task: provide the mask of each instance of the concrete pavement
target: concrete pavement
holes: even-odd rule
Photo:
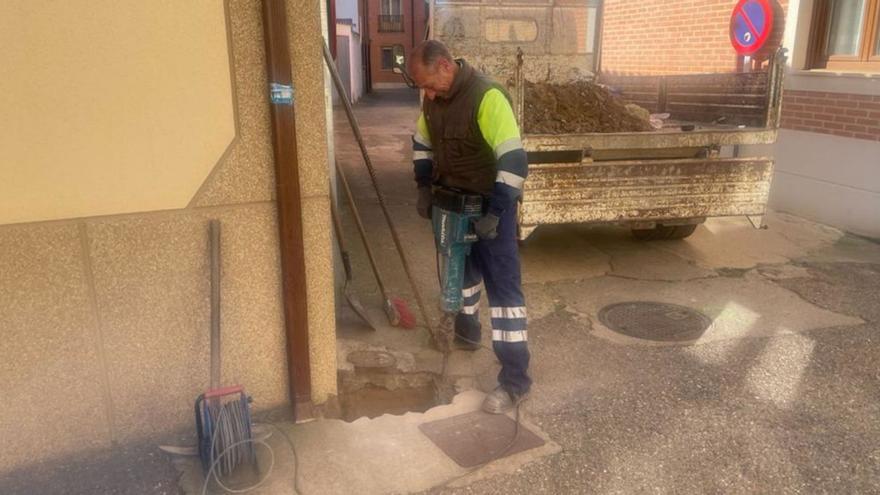
[[[607,226],[552,226],[539,228],[521,249],[529,314],[534,390],[524,409],[526,417],[563,448],[560,453],[537,460],[513,473],[454,488],[434,488],[435,493],[610,493],[877,492],[880,485],[880,358],[877,333],[880,323],[880,245],[784,213],[774,212],[767,217],[768,230],[754,230],[745,218],[712,219],[687,240],[647,243],[634,241],[625,229]],[[387,93],[367,98],[357,111],[399,228],[414,248],[408,254],[418,273],[420,288],[431,299],[436,293],[429,225],[414,215],[414,191],[408,158],[409,134],[417,113],[415,106],[385,103],[400,96]],[[695,308],[715,321],[699,339],[688,343],[662,344],[622,336],[603,327],[596,314],[605,304],[636,300],[667,302]],[[360,203],[366,205],[377,244],[384,246],[386,268],[398,293],[410,295],[379,217],[363,168],[345,137],[345,120],[337,120],[338,154],[354,179]],[[469,355],[456,354],[449,363],[461,388],[491,389],[498,368],[491,353],[483,350]],[[360,293],[376,295],[361,257],[357,264]],[[375,343],[394,347],[393,337]]]
[[[498,365],[490,351],[454,352],[446,363],[447,380],[440,380],[444,357],[430,347],[426,328],[405,331],[384,324],[381,300],[348,211],[342,214],[355,268],[355,289],[381,328],[375,333],[365,329],[343,305],[339,311],[340,380],[380,380],[392,390],[434,377],[442,400],[454,396],[450,404],[352,421],[326,419],[298,425],[282,422],[257,429],[276,457],[268,482],[250,494],[290,494],[298,484],[301,494],[398,493],[462,494],[769,493],[880,493],[880,244],[776,211],[767,217],[768,230],[754,230],[745,218],[712,219],[684,241],[635,242],[626,230],[610,226],[552,226],[539,228],[522,247],[523,276],[529,314],[534,389],[521,411],[525,424],[548,442],[544,447],[511,456],[473,471],[461,469],[418,431],[419,424],[477,409],[483,392],[494,387]],[[396,226],[410,249],[407,254],[433,318],[437,286],[430,226],[415,215],[415,197],[409,156],[409,134],[418,111],[412,93],[390,92],[369,96],[356,108]],[[155,447],[141,446],[131,455],[35,470],[32,477],[0,480],[0,493],[42,493],[173,493],[176,475]],[[638,300],[674,303],[701,311],[714,321],[696,340],[671,344],[631,338],[613,332],[598,321],[597,312],[608,304]],[[416,305],[343,116],[337,115],[337,157],[349,176],[390,291]],[[196,459],[178,458],[180,492],[202,493]],[[361,375],[349,356],[377,351],[392,365]],[[260,447],[261,467],[269,466],[268,450]],[[296,460],[284,434],[296,445]]]
[[[609,226],[552,226],[539,228],[522,247],[524,285],[529,313],[534,390],[522,410],[525,423],[548,441],[544,448],[523,452],[471,472],[457,467],[416,429],[419,423],[476,409],[484,391],[494,388],[498,365],[490,351],[454,352],[446,363],[452,403],[421,411],[352,421],[323,420],[297,425],[281,422],[258,430],[275,454],[274,470],[266,485],[251,493],[293,494],[295,476],[302,494],[361,493],[503,494],[662,493],[880,493],[880,255],[880,244],[776,211],[767,217],[768,230],[754,230],[745,218],[711,219],[686,241],[635,242],[626,230]],[[366,97],[357,111],[397,227],[411,249],[407,254],[433,317],[437,286],[430,226],[415,215],[415,194],[409,157],[409,136],[418,111],[413,93],[387,92]],[[1,493],[176,493],[177,475],[154,445],[138,445],[107,458],[97,456],[45,466],[0,481]],[[347,210],[342,213],[355,267],[355,288],[381,327],[375,333],[364,329],[344,306],[339,309],[340,374],[358,371],[347,358],[353,352],[380,350],[393,357],[394,366],[383,371],[405,386],[411,376],[440,376],[443,364],[423,327],[408,332],[384,325],[380,298]],[[672,344],[627,338],[604,327],[596,315],[604,305],[637,299],[676,304],[698,309],[713,319],[713,324],[694,341]],[[343,115],[337,114],[337,155],[350,178],[390,291],[415,304]],[[177,460],[182,493],[201,493],[194,458]],[[297,447],[297,462],[282,435],[286,433]],[[260,450],[265,467],[267,450]]]

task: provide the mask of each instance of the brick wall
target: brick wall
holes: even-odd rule
[[[736,70],[736,57],[729,40],[729,19],[736,0],[692,0],[688,1],[648,0],[606,0],[603,22],[602,71],[613,74],[673,74],[707,72],[723,72]],[[880,96],[784,90],[781,127],[791,129],[862,139],[880,141]],[[780,0],[776,15],[775,37],[781,40],[788,0]]]
[[[405,55],[407,59],[413,47],[424,39],[427,19],[428,14],[424,0],[400,0],[403,18],[403,32],[379,32],[380,0],[367,0],[369,32],[371,77],[373,84],[380,83],[388,83],[403,84],[402,77],[390,70],[382,68],[382,48],[399,44],[403,46]]]
[[[603,20],[602,71],[625,74],[670,74],[732,71],[736,69],[736,56],[729,39],[729,21],[736,0],[605,0]],[[777,25],[781,28],[776,30],[780,40],[784,21],[784,12],[789,0],[781,0]]]
[[[783,97],[782,128],[820,133],[869,140],[880,141],[880,96],[786,90]]]

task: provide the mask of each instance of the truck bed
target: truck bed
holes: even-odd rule
[[[660,76],[638,76],[600,75],[598,82],[605,85],[626,102],[637,104],[652,113],[668,113],[669,118],[662,130],[642,132],[565,134],[524,134],[523,139],[526,151],[599,150],[634,150],[715,147],[729,145],[766,144],[775,142],[778,128],[784,56],[780,52],[764,71],[744,73],[699,74]],[[514,102],[521,123],[524,102],[522,70],[518,70],[515,76]]]
[[[647,132],[569,134],[523,134],[523,146],[528,151],[598,150],[636,150],[674,148],[701,148],[715,146],[757,144],[766,144],[775,142],[777,137],[777,128],[741,128],[706,125],[694,122],[697,127],[692,131],[682,131],[679,127]]]

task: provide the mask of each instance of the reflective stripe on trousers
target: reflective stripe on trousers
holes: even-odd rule
[[[480,287],[481,282],[485,286],[490,305],[493,348],[502,366],[498,379],[499,384],[512,393],[523,394],[529,390],[532,381],[527,373],[530,356],[527,344],[527,314],[525,301],[521,287],[521,276],[516,233],[516,221],[515,208],[509,208],[500,219],[497,238],[492,240],[480,240],[473,244],[471,252],[466,261],[463,288],[464,304],[455,321],[455,334],[471,341],[480,342],[481,326],[479,321]]]

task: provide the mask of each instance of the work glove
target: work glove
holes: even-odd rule
[[[480,239],[487,240],[495,239],[498,235],[497,230],[500,218],[492,213],[489,213],[477,220],[473,221],[475,232]]]
[[[418,190],[417,209],[418,213],[422,218],[429,219],[431,218],[432,202],[432,191],[430,187],[419,187]]]

